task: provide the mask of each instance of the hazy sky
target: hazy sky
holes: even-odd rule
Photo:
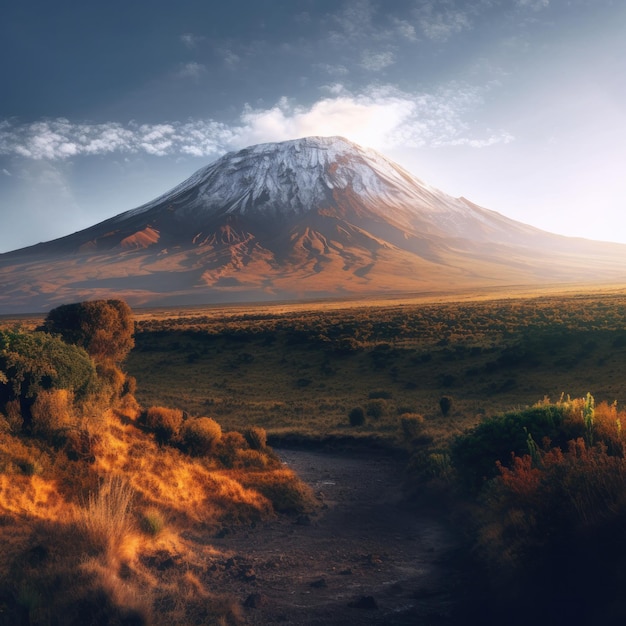
[[[0,252],[68,234],[151,200],[225,152],[256,143],[314,135],[341,135],[380,151],[428,183],[513,218],[562,234],[626,242],[626,2],[622,0],[230,0],[224,3],[201,0],[75,2],[66,0],[25,0],[3,4],[0,37]]]

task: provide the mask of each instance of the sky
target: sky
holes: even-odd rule
[[[66,235],[148,202],[223,154],[251,145],[313,135],[340,135],[381,152],[430,185],[520,221],[560,234],[626,242],[626,2],[619,0],[235,0],[220,3],[201,0],[76,2],[67,0],[26,0],[4,4],[0,24],[0,237],[0,253]]]

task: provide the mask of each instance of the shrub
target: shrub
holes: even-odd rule
[[[368,396],[369,399],[383,399],[387,400],[392,398],[392,392],[390,391],[382,390],[379,390],[375,391],[371,391]]]
[[[214,451],[222,436],[221,426],[213,419],[207,417],[191,418],[184,422],[181,435],[184,448],[193,456],[205,456],[209,455]]]
[[[183,412],[178,409],[174,409],[163,407],[150,407],[145,414],[143,420],[147,428],[154,432],[159,444],[164,444],[170,442],[179,435],[183,421]]]
[[[349,422],[351,426],[359,426],[365,424],[365,412],[362,407],[358,406],[353,408],[349,413],[348,418],[349,416]]]
[[[24,427],[30,428],[31,408],[40,392],[55,389],[63,389],[73,393],[76,400],[82,400],[97,390],[97,378],[94,363],[81,348],[69,345],[57,338],[41,332],[27,333],[0,331],[0,372],[4,373],[0,380],[0,406],[12,420],[22,418]]]
[[[267,433],[262,427],[252,426],[245,429],[242,433],[249,447],[253,450],[262,450],[266,447],[267,441]]]
[[[453,402],[451,397],[447,396],[440,397],[439,403],[440,409],[443,416],[446,417],[449,413],[452,407]]]
[[[374,419],[379,419],[387,415],[388,411],[387,401],[381,399],[371,400],[367,405],[366,412],[368,416]]]
[[[542,405],[521,411],[513,412],[487,419],[452,442],[451,453],[454,466],[460,474],[461,478],[468,486],[479,487],[484,478],[492,478],[499,473],[495,462],[499,462],[504,466],[509,466],[511,462],[511,454],[522,455],[528,452],[529,435],[536,441],[540,442],[547,438],[557,445],[565,445],[568,438],[567,432],[562,429],[567,411],[567,407],[560,405]]]
[[[314,498],[309,487],[299,479],[293,471],[285,469],[278,469],[273,471],[267,471],[256,473],[248,472],[241,480],[242,484],[259,492],[269,500],[276,512],[292,514],[306,512],[314,506]]]
[[[418,437],[423,430],[424,422],[424,418],[421,414],[405,413],[400,418],[400,424],[404,436],[408,441],[412,441]]]
[[[31,430],[32,434],[46,438],[52,437],[70,426],[73,420],[73,394],[65,389],[55,389],[48,391],[41,391],[37,396],[31,408]]]
[[[124,360],[134,345],[134,324],[131,310],[126,303],[118,299],[88,301],[60,306],[49,312],[41,329],[49,333],[60,334],[65,341],[82,347],[97,361],[107,361],[119,363]]]
[[[248,445],[243,435],[239,432],[235,431],[231,431],[223,434],[220,440],[216,445],[215,454],[222,465],[227,468],[233,468],[235,465],[238,451],[246,448]]]
[[[153,536],[157,536],[165,526],[165,521],[161,512],[155,508],[149,508],[141,515],[140,522],[141,529],[147,534]]]

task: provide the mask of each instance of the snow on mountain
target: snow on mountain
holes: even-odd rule
[[[332,203],[333,193],[349,190],[358,196],[363,203],[383,207],[426,204],[438,212],[457,211],[466,215],[469,209],[466,204],[427,185],[375,151],[363,148],[341,137],[308,137],[287,142],[262,144],[227,154],[210,165],[201,169],[181,184],[152,202],[118,216],[118,220],[141,214],[161,205],[168,205],[186,215],[200,212],[204,214],[246,214],[252,212],[269,215],[301,215]]]

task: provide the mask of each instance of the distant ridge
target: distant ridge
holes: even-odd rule
[[[0,255],[0,313],[43,311],[62,303],[91,298],[123,297],[132,305],[152,306],[353,296],[360,294],[410,293],[495,286],[577,282],[622,282],[626,274],[626,246],[564,237],[542,231],[478,206],[463,198],[454,198],[426,184],[380,154],[339,137],[310,137],[291,141],[257,145],[223,156],[156,200],[66,237]]]

